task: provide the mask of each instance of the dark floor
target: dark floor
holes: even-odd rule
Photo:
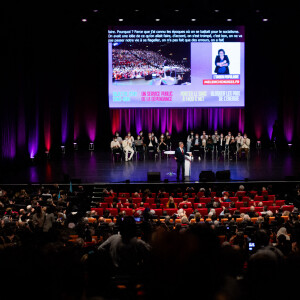
[[[176,181],[176,163],[174,158],[163,159],[159,158],[155,159],[146,159],[142,161],[137,160],[135,155],[133,161],[127,162],[113,162],[112,158],[110,153],[102,153],[97,151],[91,152],[70,152],[48,160],[44,159],[34,163],[16,167],[0,172],[0,183],[42,183],[67,182],[68,178],[75,179],[79,179],[83,183],[109,183],[124,182],[129,179],[132,182],[143,182],[147,181],[147,172],[152,171],[161,173],[161,180],[167,179],[171,182]],[[194,159],[191,166],[191,176],[185,180],[194,182],[199,180],[199,173],[204,170],[212,170],[213,172],[225,170],[230,170],[231,174],[231,181],[242,181],[246,178],[252,181],[279,181],[289,179],[293,176],[299,178],[300,170],[300,157],[297,152],[289,151],[280,152],[265,149],[259,150],[253,149],[249,159],[236,160],[235,158],[232,160],[222,158],[213,160],[210,156],[200,160]]]

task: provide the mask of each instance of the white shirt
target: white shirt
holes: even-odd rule
[[[116,147],[120,148],[120,143],[117,141],[113,141],[115,140],[111,141],[111,146],[110,144],[111,149],[115,148]]]
[[[241,142],[243,138],[242,136],[236,136],[235,140],[236,140],[238,144],[241,144]]]
[[[225,138],[225,144],[228,145],[230,143],[231,137],[232,136],[227,135]]]
[[[124,150],[128,149],[132,149],[131,146],[131,141],[127,140],[123,140],[122,145]]]
[[[194,135],[192,136],[193,135],[189,135],[187,138],[187,142],[192,142],[193,138],[194,140]]]
[[[128,139],[132,142],[130,143],[134,143],[134,137],[133,136],[129,136]]]
[[[244,148],[248,148],[249,150],[250,146],[250,139],[248,138],[244,139],[246,138],[242,138],[241,144],[243,145],[240,147]]]
[[[121,144],[122,143],[122,139],[119,135],[117,138],[117,141]]]

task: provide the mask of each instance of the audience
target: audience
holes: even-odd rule
[[[226,189],[223,194],[226,201],[221,202],[222,208],[218,208],[222,192],[215,188],[202,188],[199,195],[195,189],[182,192],[178,189],[174,192],[163,190],[154,195],[149,189],[144,191],[136,190],[131,194],[115,191],[109,188],[104,189],[101,201],[92,198],[93,190],[86,186],[73,186],[73,192],[69,191],[69,187],[62,188],[55,185],[46,188],[42,186],[34,187],[1,187],[0,202],[0,262],[5,275],[2,281],[3,288],[2,295],[3,299],[17,299],[29,292],[29,287],[35,287],[30,292],[31,299],[112,299],[139,299],[167,298],[173,299],[192,298],[221,299],[260,299],[284,297],[289,299],[297,297],[297,278],[292,274],[300,265],[300,228],[298,207],[288,210],[280,204],[280,209],[271,211],[272,205],[267,206],[262,213],[257,209],[263,207],[266,197],[255,206],[235,208],[228,204],[235,192]],[[148,205],[156,200],[161,209],[153,209]],[[174,208],[176,213],[168,216],[167,210]],[[271,186],[262,190],[263,194],[269,193]],[[284,289],[278,290],[275,285],[279,282]],[[207,194],[205,190],[209,190],[209,201],[205,202]],[[239,187],[239,191],[244,191],[248,194],[246,188]]]

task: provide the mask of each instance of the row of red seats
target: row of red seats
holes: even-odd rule
[[[255,196],[253,201],[260,202],[266,202],[268,201],[264,201],[264,197],[262,196]],[[199,198],[200,203],[207,203],[211,202],[211,198],[207,198],[203,197],[204,198]],[[114,198],[112,197],[106,197],[105,196],[104,201],[108,203],[112,203]],[[137,204],[141,202],[142,198],[138,197],[140,198],[132,198],[133,203]],[[273,203],[275,199],[275,195],[269,195],[267,200]],[[239,198],[237,197],[229,197],[230,202],[238,202]],[[169,198],[159,198],[161,202],[161,203],[166,204],[169,200]],[[147,202],[151,204],[155,202],[155,198],[147,198],[146,201]],[[183,198],[173,198],[175,203],[183,202]],[[121,203],[125,203],[128,198],[120,197],[118,199]],[[249,202],[251,198],[247,197],[242,197],[243,202]],[[188,201],[194,203],[194,198],[188,198]],[[213,197],[218,201],[219,197]],[[221,200],[224,201],[224,197],[221,197]],[[275,200],[278,201],[285,201],[283,200]]]
[[[175,213],[177,213],[178,209],[170,209],[166,208],[168,209],[154,209],[155,213],[159,216],[161,216],[163,212],[163,210],[166,211],[168,215],[172,215]],[[104,208],[91,208],[92,211],[96,211],[98,216],[102,216],[104,212]],[[128,214],[129,216],[133,215],[133,209],[129,208],[120,208],[120,211],[125,211],[127,216]],[[208,209],[206,208],[197,208],[198,212],[203,216],[207,215],[208,213]],[[109,211],[112,216],[117,216],[118,214],[118,209],[116,208],[108,208],[107,210]],[[286,205],[282,207],[284,211],[293,211],[294,207],[293,205]],[[250,207],[241,207],[240,209],[240,213],[246,213],[250,211]],[[269,205],[268,210],[274,212],[280,208],[280,206],[270,206]],[[189,216],[195,210],[192,208],[186,208],[188,209],[183,209],[185,210],[187,215]],[[216,214],[218,216],[219,216],[223,209],[221,208],[215,208]],[[255,212],[261,212],[263,211],[263,207],[255,207]],[[232,215],[236,209],[237,211],[237,208],[229,208],[229,211]]]
[[[135,193],[121,192],[117,193],[113,193],[113,197],[117,197],[117,196],[126,198],[133,197],[134,197]],[[239,191],[235,193],[233,191],[233,194],[236,194],[236,197],[242,196],[246,196],[247,192],[245,191]],[[174,196],[174,193],[163,192],[164,197],[168,198],[170,195]],[[178,196],[181,197],[184,195],[188,195],[191,193],[186,193],[177,193]],[[198,192],[197,195],[198,197],[202,197],[204,196],[204,192]],[[256,195],[259,193],[256,191],[250,191],[249,194]],[[262,191],[261,194],[262,196],[267,195],[268,195],[268,192],[266,191]],[[215,197],[216,196],[216,192],[211,192],[211,197]],[[151,193],[153,198],[155,198],[157,194],[158,193]],[[191,192],[192,197],[195,197],[196,193],[192,193]],[[143,194],[143,193],[138,193],[142,198]]]
[[[185,202],[187,203],[181,203],[177,204],[177,208],[183,208],[185,204],[186,206],[187,204],[187,208],[192,208],[197,209],[199,204],[201,208],[202,207],[206,207],[206,203],[203,202],[199,203]],[[274,202],[272,201],[262,201],[263,205],[261,208],[262,210],[264,206],[273,207],[280,207],[284,205],[285,205],[285,200],[276,200],[275,202],[276,206],[273,206]],[[121,203],[117,203],[117,208],[123,208],[121,207],[129,208],[130,204],[131,203],[123,203],[119,202]],[[156,208],[156,203],[152,202],[151,203],[147,202],[145,204],[144,202],[144,207],[155,208]],[[239,209],[243,207],[244,207],[244,202],[236,202],[235,204],[235,208]],[[247,207],[252,206],[252,205],[256,206],[261,202],[259,201],[255,201],[253,202],[249,201]],[[102,208],[107,208],[111,207],[111,203],[101,203],[100,206]],[[230,208],[230,202],[224,202],[220,204],[226,208]],[[167,202],[163,202],[159,203],[161,208],[167,208]],[[136,207],[140,207],[140,202],[134,202],[135,205],[136,203]]]

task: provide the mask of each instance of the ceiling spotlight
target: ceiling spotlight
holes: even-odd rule
[[[267,22],[269,20],[267,18],[263,18],[262,20],[263,22]]]
[[[121,22],[125,19],[121,19],[120,17],[119,22]]]
[[[173,11],[178,12],[180,11],[177,9]]]
[[[88,19],[84,18],[80,21],[85,22],[87,22],[87,20]]]
[[[256,13],[259,13],[260,11],[261,10],[256,10]]]
[[[217,9],[214,10],[217,14],[220,10]]]
[[[227,21],[230,22],[233,20],[229,18],[228,17]]]
[[[98,12],[98,9],[94,9],[93,12],[96,13]]]
[[[137,9],[133,10],[136,12],[139,12],[139,10]]]
[[[193,22],[197,20],[195,19],[191,19],[192,22],[193,20]]]
[[[157,22],[161,20],[159,19],[155,19],[156,22],[157,20]]]

